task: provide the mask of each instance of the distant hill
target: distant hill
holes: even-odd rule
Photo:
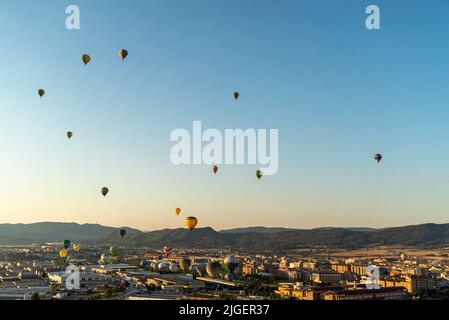
[[[77,242],[116,243],[122,245],[159,248],[168,245],[179,248],[242,248],[256,250],[280,250],[293,249],[308,246],[328,246],[334,248],[362,248],[378,246],[406,246],[419,248],[430,247],[442,247],[449,246],[449,224],[427,224],[412,226],[379,229],[361,228],[320,228],[309,230],[281,228],[270,228],[260,227],[225,230],[218,232],[211,228],[201,228],[190,231],[183,229],[168,229],[146,232],[130,228],[126,228],[128,232],[123,240],[118,237],[118,228],[106,227],[94,224],[56,223],[35,223],[37,224],[0,225],[0,244],[43,242],[50,242],[68,239]]]
[[[118,234],[119,228],[107,227],[97,224],[56,223],[52,222],[40,222],[42,223],[24,224],[0,224],[0,244],[20,244],[34,242],[49,242],[60,241],[65,239],[69,239],[75,242],[85,242],[108,238],[113,235],[115,236]],[[128,234],[139,233],[141,231],[126,227]]]
[[[299,229],[294,229],[278,227],[267,227],[258,226],[254,227],[239,228],[231,229],[218,231],[221,233],[232,233],[236,234],[243,233],[274,233],[288,231],[292,231],[297,230]]]

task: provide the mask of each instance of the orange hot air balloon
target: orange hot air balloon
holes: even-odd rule
[[[175,214],[179,216],[181,212],[181,209],[180,208],[176,208],[175,212],[177,213]]]
[[[213,173],[216,174],[217,174],[217,173],[219,169],[217,165],[214,165],[213,168]]]
[[[194,230],[198,223],[198,221],[196,217],[189,217],[185,219],[185,224],[187,228],[191,231]]]

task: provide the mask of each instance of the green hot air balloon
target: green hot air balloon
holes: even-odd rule
[[[263,176],[263,172],[261,170],[257,170],[256,173],[256,177],[260,180]]]
[[[67,250],[70,246],[71,243],[70,240],[64,240],[62,243],[62,244],[64,248],[65,249]]]
[[[73,135],[73,132],[69,131],[68,130],[67,135],[68,139],[71,139]]]
[[[45,90],[41,89],[39,89],[38,92],[39,97],[41,97],[42,98],[45,94]]]
[[[110,254],[114,257],[116,257],[118,253],[118,248],[114,246],[111,246],[109,249]]]

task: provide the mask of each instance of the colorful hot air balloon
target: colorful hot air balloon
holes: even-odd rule
[[[261,170],[257,170],[256,173],[256,177],[260,180],[263,176],[263,172]]]
[[[195,269],[199,276],[200,275],[202,277],[206,275],[206,268],[207,264],[203,262],[202,262],[198,263],[198,264]]]
[[[212,169],[214,174],[218,174],[217,173],[219,169],[217,165],[214,165]]]
[[[189,217],[185,219],[185,224],[187,228],[191,231],[197,226],[198,222],[197,218],[195,217]]]
[[[90,62],[91,58],[88,54],[84,54],[81,59],[84,64],[86,65]]]
[[[224,264],[225,264],[230,273],[234,273],[234,272],[238,265],[238,263],[237,259],[233,256],[227,256],[224,260]]]
[[[164,246],[163,251],[164,255],[168,258],[173,251],[173,250],[174,249],[169,246]]]
[[[122,59],[124,61],[128,55],[128,51],[125,49],[123,49],[119,51],[119,55]]]
[[[109,249],[110,254],[114,257],[116,257],[118,253],[118,248],[114,246],[111,246]]]
[[[68,253],[69,252],[65,249],[64,249],[60,251],[59,254],[61,258],[63,258],[67,257]]]
[[[234,91],[233,96],[236,101],[238,99],[240,95],[239,92],[235,92]]]
[[[76,243],[74,243],[73,245],[73,249],[76,253],[77,252],[80,250],[80,244]]]
[[[181,213],[181,209],[180,208],[176,208],[175,211],[176,215],[178,215],[178,217]]]
[[[38,92],[39,97],[41,97],[42,98],[45,94],[45,90],[41,89],[39,89]]]
[[[206,269],[207,273],[210,277],[215,278],[219,277],[221,273],[223,270],[220,263],[217,261],[211,261],[207,263]]]
[[[119,233],[122,239],[126,234],[126,229],[121,229],[120,228]]]
[[[382,155],[380,154],[375,154],[374,156],[374,160],[378,162],[376,163],[380,163],[380,162],[382,159]]]
[[[188,272],[191,265],[191,260],[187,258],[183,258],[182,260],[181,258],[180,265],[181,267],[184,272]]]
[[[63,243],[62,244],[64,248],[65,249],[67,250],[69,248],[71,243],[70,240],[65,240],[61,242]]]
[[[109,193],[109,189],[107,187],[103,187],[101,190],[101,192],[104,197]]]
[[[68,130],[67,135],[68,139],[71,139],[73,135],[73,132],[69,131]]]

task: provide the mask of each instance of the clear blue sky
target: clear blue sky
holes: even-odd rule
[[[172,213],[175,207],[182,207],[186,215],[197,215],[201,226],[211,226],[217,229],[257,225],[309,228],[319,226],[391,226],[430,222],[448,222],[449,152],[449,1],[394,1],[204,0],[60,1],[2,0],[0,4],[0,33],[2,58],[0,66],[0,222],[67,221],[98,223],[116,226],[127,225],[144,229],[181,227],[184,223]],[[201,120],[206,128],[279,128],[279,173],[259,181],[254,176],[255,166],[224,166],[216,177],[204,166],[173,166],[169,159],[171,130],[178,128],[191,128],[193,120]],[[365,7],[376,3],[381,9],[381,31],[370,31],[365,28]],[[79,5],[81,12],[81,30],[70,31],[65,28],[65,7],[72,4]],[[85,68],[79,59],[84,52],[92,55],[92,62]],[[131,53],[124,64],[116,54],[123,47]],[[385,156],[379,167],[371,158],[378,151]],[[106,200],[101,197],[99,190],[104,185],[112,189]],[[43,88],[48,92],[42,100],[37,97],[37,88]],[[231,93],[240,90],[241,98],[235,104]],[[67,130],[75,132],[70,143],[65,136]]]

